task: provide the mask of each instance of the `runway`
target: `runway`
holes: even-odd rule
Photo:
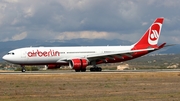
[[[83,101],[91,100],[95,100],[102,101],[109,99],[108,101],[123,101],[125,100],[130,101],[135,100],[139,101],[140,99],[145,100],[157,100],[162,99],[159,101],[164,101],[168,99],[175,101],[179,99],[180,95],[179,90],[180,92],[180,74],[179,70],[175,70],[169,69],[171,70],[127,70],[123,71],[109,70],[104,70],[101,72],[74,72],[74,70],[59,70],[37,71],[32,72],[28,71],[22,74],[20,71],[12,72],[1,72],[0,75],[1,88],[0,93],[1,94],[0,99],[5,101],[8,100],[17,100],[22,99],[22,101],[27,100],[34,100],[32,101],[41,100],[46,101],[46,99],[51,100],[74,100],[74,99],[78,101],[83,99]],[[96,99],[91,99],[94,98]]]
[[[88,70],[85,72],[76,72],[73,70],[54,70],[38,71],[27,71],[23,73],[20,71],[0,71],[0,75],[9,74],[13,74],[11,75],[16,74],[22,75],[29,74],[40,74],[38,75],[43,74],[87,74],[85,73],[90,74],[96,73],[95,74],[111,73],[137,73],[152,72],[180,72],[180,69],[145,69],[143,70],[103,70],[100,72],[91,72]]]

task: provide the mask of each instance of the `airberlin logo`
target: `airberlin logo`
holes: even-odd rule
[[[49,51],[45,51],[33,50],[27,53],[28,57],[47,57],[60,56],[60,52],[53,50],[50,49]]]
[[[149,30],[149,32],[148,41],[150,45],[156,45],[158,41],[160,33],[161,27],[162,24],[158,23],[154,23]]]

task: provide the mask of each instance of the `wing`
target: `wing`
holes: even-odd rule
[[[86,57],[89,61],[93,61],[104,60],[108,58],[109,59],[115,60],[114,56],[115,57],[122,59],[123,59],[124,55],[125,56],[132,58],[133,58],[133,54],[137,52],[148,52],[146,51],[150,52],[155,50],[155,48],[149,48],[147,49],[135,50],[121,51],[109,53],[103,53],[99,54],[87,55]]]
[[[123,58],[123,56],[127,56],[128,57],[133,58],[133,54],[139,52],[147,52],[147,53],[160,49],[164,47],[166,43],[164,43],[158,47],[154,48],[140,49],[136,50],[132,50],[120,51],[107,53],[93,54],[81,56],[68,58],[60,59],[56,62],[64,62],[70,60],[74,58],[84,58],[89,60],[90,61],[97,61],[95,62],[102,60],[104,60],[108,58],[111,59],[116,59],[113,57]]]
[[[102,60],[106,58],[114,59],[114,57],[123,58],[123,56],[133,57],[133,55],[132,54],[136,52],[154,51],[156,49],[154,48],[150,48],[146,49],[134,50],[120,51],[107,53],[93,54],[81,56],[68,58],[63,58],[62,60],[62,58],[57,61],[57,63],[62,63],[67,62],[67,61],[72,59],[75,58],[85,58],[89,60],[89,61],[93,61]]]
[[[155,48],[149,48],[145,49],[133,50],[122,51],[110,53],[95,54],[93,55],[87,55],[87,59],[91,61],[104,60],[108,58],[111,59],[115,60],[114,56],[115,57],[119,57],[117,58],[123,59],[123,56],[127,56],[128,57],[133,58],[133,54],[139,52],[147,52],[148,53],[153,51],[158,50],[164,47],[165,47],[166,43],[164,43],[159,46]]]

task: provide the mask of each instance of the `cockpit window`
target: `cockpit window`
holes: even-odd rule
[[[8,52],[10,53],[7,53],[7,55],[14,55],[16,53],[12,52]]]

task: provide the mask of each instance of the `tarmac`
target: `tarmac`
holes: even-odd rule
[[[73,70],[52,70],[36,71],[28,71],[24,72],[18,71],[0,71],[0,75],[10,74],[14,75],[18,74],[19,75],[32,74],[30,75],[34,74],[38,75],[43,74],[84,74],[88,73],[86,74],[97,73],[101,74],[106,73],[137,73],[152,72],[180,72],[180,69],[146,69],[142,70],[103,70],[100,72],[91,72],[88,70],[85,72],[76,72]]]

